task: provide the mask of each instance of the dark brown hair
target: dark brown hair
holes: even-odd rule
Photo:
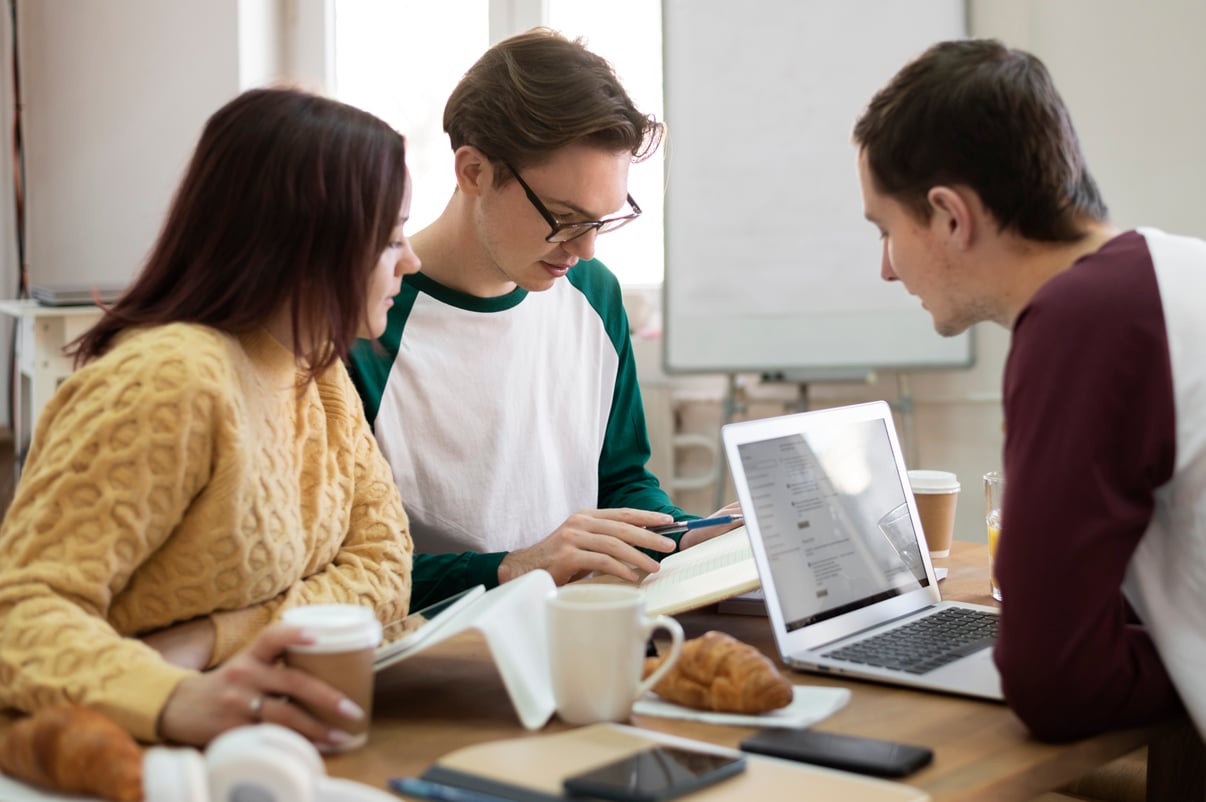
[[[1054,242],[1075,241],[1084,235],[1085,221],[1104,221],[1108,213],[1083,156],[1068,112],[1043,63],[1031,54],[1008,48],[996,40],[961,40],[937,43],[904,68],[876,94],[854,128],[853,139],[864,151],[875,189],[897,200],[924,222],[931,218],[927,192],[936,185],[966,185],[977,193],[1002,230],[1012,230],[1030,240]]]
[[[495,44],[471,67],[454,90],[445,107],[443,124],[454,151],[466,144],[478,148],[495,163],[506,163],[518,170],[541,162],[555,151],[568,145],[583,143],[616,153],[629,152],[637,162],[654,153],[662,140],[663,124],[637,110],[608,61],[586,49],[581,39],[571,41],[553,30],[537,28]],[[496,184],[510,179],[509,170],[496,171]]]
[[[310,378],[346,356],[364,319],[367,278],[395,227],[406,183],[405,148],[402,136],[376,117],[348,105],[299,90],[276,88],[245,91],[211,116],[205,126],[157,240],[138,278],[97,324],[72,344],[77,365],[103,354],[117,334],[130,327],[183,321],[202,324],[236,334],[260,328],[286,303],[292,313],[294,342],[312,342],[316,351],[305,355]]]

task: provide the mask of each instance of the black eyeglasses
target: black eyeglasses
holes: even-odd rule
[[[545,240],[551,243],[561,243],[573,240],[582,236],[593,230],[600,235],[616,230],[640,216],[642,211],[630,194],[625,198],[632,210],[631,214],[598,220],[575,222],[561,222],[551,213],[513,167],[504,162],[523,190],[531,203],[552,228]]]

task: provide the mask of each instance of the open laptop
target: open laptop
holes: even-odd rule
[[[836,674],[1001,701],[1000,678],[991,657],[997,622],[996,608],[942,600],[925,543],[889,405],[880,401],[724,425],[722,432],[727,459],[742,508],[777,645],[785,664],[800,670]],[[938,615],[959,620],[960,644],[944,656],[914,629],[935,624],[927,618]],[[884,640],[896,640],[887,655],[875,654]]]

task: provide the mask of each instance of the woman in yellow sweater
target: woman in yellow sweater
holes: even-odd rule
[[[410,190],[402,137],[376,117],[332,100],[294,90],[268,89],[244,92],[210,117],[143,271],[121,299],[74,346],[79,369],[64,382],[41,416],[19,485],[0,532],[0,706],[32,711],[63,701],[101,710],[138,738],[201,745],[227,729],[262,719],[292,727],[320,745],[338,745],[347,734],[326,728],[289,699],[357,719],[360,708],[326,684],[277,662],[286,646],[309,641],[306,633],[275,622],[287,607],[318,602],[344,602],[372,606],[383,624],[404,615],[408,607],[412,546],[398,492],[375,442],[342,362],[356,336],[380,336],[402,276],[420,267],[401,230],[408,215]]]

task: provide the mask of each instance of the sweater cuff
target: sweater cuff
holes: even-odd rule
[[[271,612],[263,605],[257,605],[252,607],[231,611],[218,612],[211,615],[215,633],[213,653],[207,669],[216,667],[224,663],[252,641],[265,628],[271,623]]]
[[[143,665],[137,670],[130,671],[106,685],[104,694],[106,698],[95,705],[96,709],[109,717],[138,740],[147,743],[156,743],[162,740],[158,732],[158,722],[164,706],[181,681],[197,672],[164,663],[153,668]]]

